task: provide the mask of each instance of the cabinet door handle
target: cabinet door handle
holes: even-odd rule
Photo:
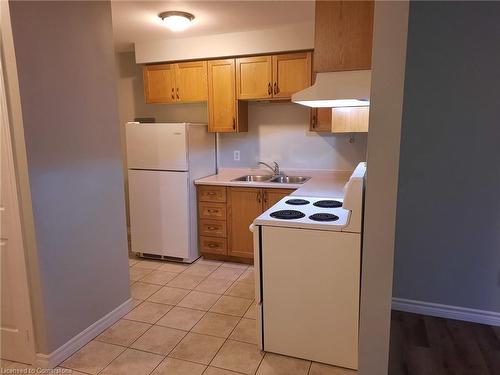
[[[274,94],[276,95],[278,93],[277,88],[277,84],[275,81],[274,86]]]
[[[272,94],[272,87],[270,81],[268,84],[268,95],[271,96]]]
[[[313,115],[312,120],[312,127],[313,129],[316,128],[316,117],[317,116]]]
[[[174,101],[175,98],[174,93],[174,88],[172,88],[171,93],[171,97]]]
[[[280,92],[280,90],[278,82],[276,82],[276,94],[279,94]]]
[[[233,118],[233,130],[237,129],[236,128],[236,120],[234,116]]]
[[[177,88],[176,90],[176,94],[178,101],[180,99],[179,94],[179,88]]]
[[[264,203],[266,203],[267,205],[268,200],[267,195],[267,191],[264,191]]]
[[[261,203],[262,197],[261,199],[261,194],[260,190],[257,194],[257,202],[260,203]]]

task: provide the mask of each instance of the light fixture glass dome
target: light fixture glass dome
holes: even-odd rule
[[[167,27],[172,31],[177,32],[184,31],[190,26],[192,21],[195,17],[191,14],[186,12],[174,11],[167,11],[159,14],[159,16]]]

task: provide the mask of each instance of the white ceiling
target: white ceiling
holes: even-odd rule
[[[306,22],[314,22],[314,1],[237,1],[233,0],[221,1],[131,1],[113,0],[112,5],[113,28],[116,50],[121,51],[133,51],[133,43],[223,33],[271,28],[281,26]],[[166,28],[158,17],[159,13],[169,10],[176,10],[190,12],[196,16],[191,27],[186,31],[175,33]]]

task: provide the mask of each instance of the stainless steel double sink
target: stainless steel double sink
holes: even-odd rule
[[[276,175],[245,175],[234,179],[231,181],[252,182],[266,182],[286,184],[302,184],[309,180],[312,177],[304,176],[298,176]]]

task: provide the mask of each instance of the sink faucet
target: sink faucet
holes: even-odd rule
[[[265,166],[271,170],[273,171],[274,175],[280,175],[281,173],[279,165],[276,161],[273,161],[274,167],[272,167],[268,164],[264,162],[260,161],[258,163],[259,166],[261,164]]]

